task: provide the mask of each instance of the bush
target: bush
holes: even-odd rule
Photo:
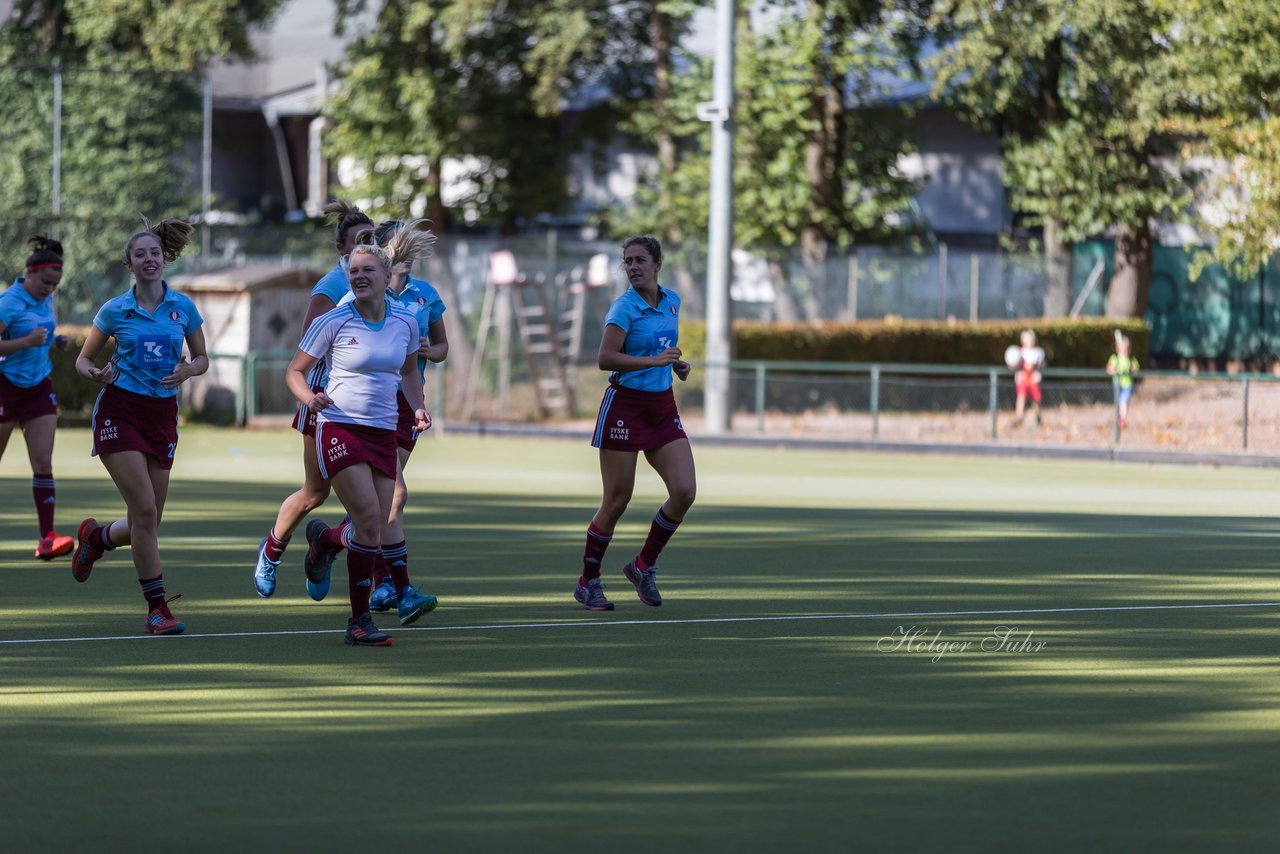
[[[59,404],[59,425],[86,425],[90,420],[94,403],[102,387],[79,376],[75,370],[75,362],[82,348],[90,326],[58,326],[57,334],[69,336],[70,344],[66,352],[54,347],[50,352],[52,367],[51,378]],[[114,339],[108,341],[99,357],[98,364],[104,364],[114,352]]]
[[[1033,329],[1051,368],[1103,368],[1114,349],[1114,330],[1118,329],[1131,339],[1133,356],[1146,364],[1151,331],[1138,319],[1115,320],[1083,318],[987,322],[975,324],[893,319],[854,322],[790,323],[737,322],[733,327],[734,359],[744,360],[971,365],[1003,365],[1005,348],[1017,343],[1022,329]],[[705,352],[705,324],[698,322],[682,323],[679,341],[686,357],[701,362]]]

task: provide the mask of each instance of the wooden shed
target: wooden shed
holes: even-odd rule
[[[218,268],[173,277],[169,284],[191,297],[204,319],[205,337],[211,365],[207,374],[188,381],[182,404],[212,420],[245,423],[259,416],[292,413],[295,404],[283,381],[283,372],[298,343],[312,287],[325,271],[302,267],[254,265]]]

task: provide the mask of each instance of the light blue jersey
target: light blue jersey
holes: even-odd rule
[[[310,297],[321,296],[326,297],[336,304],[342,299],[343,295],[349,292],[349,279],[347,271],[339,263],[321,278],[313,287]]]
[[[348,272],[340,262],[316,283],[311,292],[310,297],[323,296],[334,302],[335,306],[351,295]],[[308,374],[307,379],[312,390],[324,388],[328,378],[328,363],[326,359],[320,359]]]
[[[634,288],[630,288],[615,301],[605,317],[605,325],[613,325],[623,330],[626,335],[622,352],[627,355],[644,357],[658,355],[668,348],[677,346],[680,298],[675,291],[659,287],[659,304],[653,308]],[[661,366],[622,372],[616,371],[610,375],[610,382],[631,389],[654,392],[667,390],[673,385],[673,371],[671,366]]]
[[[126,391],[157,398],[176,397],[178,388],[166,388],[159,380],[172,373],[182,354],[185,337],[202,326],[203,320],[191,298],[169,287],[166,281],[162,300],[152,313],[138,306],[134,288],[104,304],[92,322],[102,332],[115,338],[115,353],[112,360],[118,375],[113,384]]]
[[[45,345],[25,348],[14,352],[0,360],[0,373],[14,386],[30,388],[40,383],[52,373],[49,351],[55,340],[56,319],[53,296],[38,300],[29,294],[23,285],[24,278],[20,277],[0,295],[0,324],[4,325],[3,340],[13,340],[23,338],[37,327],[44,327],[47,333]]]

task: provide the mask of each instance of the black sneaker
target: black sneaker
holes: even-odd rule
[[[598,577],[587,581],[580,578],[574,596],[576,600],[584,606],[587,610],[598,611],[614,610],[614,605],[605,596],[603,585]]]
[[[344,638],[344,642],[349,645],[388,646],[392,645],[393,641],[392,637],[376,627],[369,612],[365,612],[358,618],[349,620]]]
[[[656,566],[646,570],[638,570],[633,559],[624,567],[623,573],[627,580],[635,586],[638,597],[642,603],[652,606],[662,606],[662,598],[656,584]]]
[[[338,553],[320,547],[319,538],[328,528],[322,520],[313,519],[308,524],[305,530],[308,548],[304,556],[303,566],[306,577],[306,585],[309,596],[316,601],[321,601],[326,597],[330,587],[331,570]]]

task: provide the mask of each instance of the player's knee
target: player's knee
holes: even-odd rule
[[[322,488],[308,488],[303,495],[303,502],[304,512],[308,513],[318,508],[324,504],[328,497],[330,490],[327,485]]]
[[[630,495],[609,495],[605,497],[602,503],[602,509],[608,515],[615,519],[620,518],[626,510],[629,504]]]
[[[696,498],[696,487],[692,484],[675,487],[670,493],[669,496],[673,509],[679,510],[682,514],[692,506]]]
[[[160,514],[158,508],[153,504],[129,508],[128,517],[131,532],[140,531],[155,531],[158,527]]]

